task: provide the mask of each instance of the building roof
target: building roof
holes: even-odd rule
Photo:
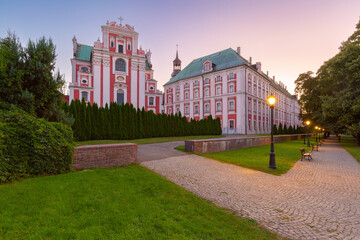
[[[93,47],[91,46],[80,44],[78,44],[77,49],[76,58],[77,60],[81,60],[90,62],[91,60],[91,53],[93,49]]]
[[[198,76],[203,74],[203,63],[207,61],[211,61],[214,65],[213,71],[217,71],[242,65],[247,64],[233,49],[230,48],[225,50],[208,55],[194,60],[189,64],[180,72],[175,76],[170,79],[165,85],[173,83],[183,79],[186,79],[192,77]]]

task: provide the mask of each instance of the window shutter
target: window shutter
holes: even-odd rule
[[[235,72],[234,77],[236,80],[236,74]]]

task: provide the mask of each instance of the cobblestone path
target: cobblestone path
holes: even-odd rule
[[[242,216],[254,219],[267,228],[283,236],[295,239],[360,239],[360,164],[335,141],[327,140],[319,150],[313,153],[313,161],[298,161],[289,172],[281,176],[276,176],[220,162],[195,155],[187,155],[146,162],[142,164],[188,190],[222,207],[230,209]]]

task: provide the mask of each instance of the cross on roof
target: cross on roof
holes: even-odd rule
[[[122,20],[125,20],[121,17],[117,18],[120,20],[120,26],[122,24]]]

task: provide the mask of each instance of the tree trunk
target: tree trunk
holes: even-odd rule
[[[360,133],[358,133],[355,138],[356,140],[356,145],[359,146],[360,146]]]

